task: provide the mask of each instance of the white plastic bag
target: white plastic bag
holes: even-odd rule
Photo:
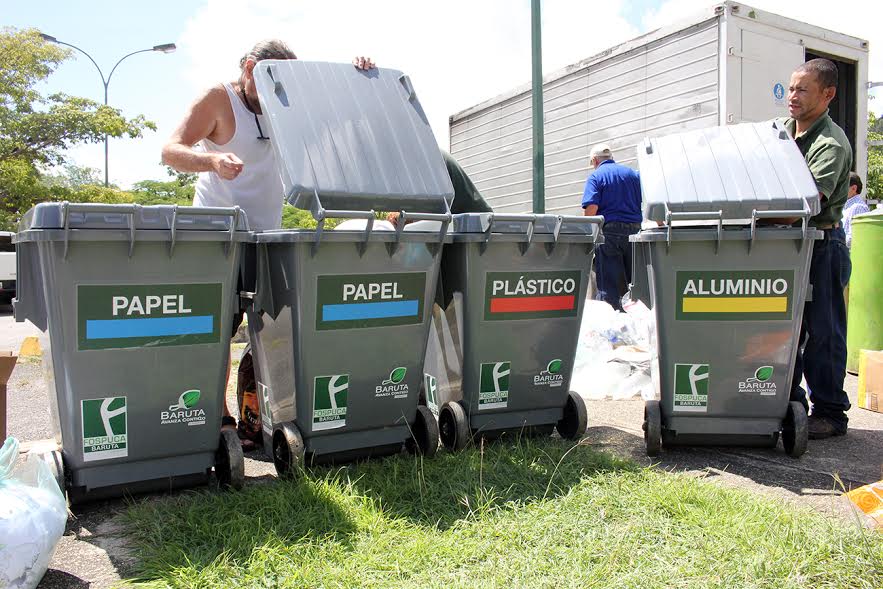
[[[19,443],[15,438],[9,436],[0,450],[0,587],[14,589],[32,589],[36,587],[44,575],[65,528],[67,517],[66,501],[48,467],[36,454],[30,453],[25,464],[15,469]]]
[[[586,300],[570,388],[588,399],[626,399],[638,396],[651,399],[654,394],[650,368],[655,351],[653,340],[653,313],[640,302],[625,305],[626,313],[616,311],[608,304],[602,301]]]

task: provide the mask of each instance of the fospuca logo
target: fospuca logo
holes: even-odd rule
[[[389,397],[399,399],[408,397],[409,391],[409,387],[407,383],[403,382],[407,374],[407,367],[398,367],[389,372],[389,377],[383,380],[380,385],[375,387],[375,397],[384,398]]]
[[[480,377],[478,406],[479,410],[496,409],[506,408],[508,404],[509,388],[511,365],[509,361],[502,362],[482,363],[480,369]]]
[[[186,423],[189,426],[197,426],[206,424],[206,413],[204,409],[196,407],[201,397],[201,391],[194,389],[183,392],[179,397],[177,402],[169,406],[167,411],[160,412],[161,425],[178,424]]]
[[[427,373],[428,374],[424,374],[424,388],[427,406],[437,417],[439,412],[438,399],[438,390],[437,379],[433,376]]]
[[[127,398],[123,396],[82,400],[81,405],[83,444],[83,461],[91,461],[124,457],[128,456],[127,445]]]
[[[316,377],[314,382],[313,431],[318,431],[338,428],[346,426],[349,377],[348,373],[342,375],[320,376]]]
[[[740,393],[755,393],[764,396],[775,396],[777,392],[777,388],[776,383],[772,381],[774,370],[774,366],[761,366],[755,370],[754,376],[739,382],[738,387]]]
[[[675,364],[673,411],[692,412],[707,412],[710,370],[708,364]]]
[[[260,397],[260,405],[262,429],[268,434],[272,435],[272,422],[270,409],[271,389],[263,383],[257,381],[257,386]]]

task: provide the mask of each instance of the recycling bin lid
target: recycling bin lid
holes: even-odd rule
[[[204,231],[230,231],[235,217],[235,231],[248,231],[247,215],[242,211],[232,208],[178,207],[171,205],[158,205],[144,206],[133,204],[114,204],[50,202],[39,204],[31,208],[22,218],[19,223],[19,232],[35,230],[64,229],[66,221],[69,229],[130,229],[141,230],[169,230],[174,222],[177,231],[199,230]]]
[[[265,60],[256,64],[254,75],[261,106],[282,177],[286,200],[295,206],[315,212],[323,208],[335,210],[405,210],[430,213],[446,213],[453,196],[453,187],[436,140],[408,76],[397,70],[382,68],[360,70],[349,64],[287,60]]]
[[[666,221],[666,212],[684,213],[721,212],[721,219],[750,219],[755,211],[783,211],[806,212],[813,216],[820,211],[819,193],[803,156],[781,122],[770,121],[707,128],[655,138],[646,138],[636,149],[642,189],[644,218],[654,221]]]

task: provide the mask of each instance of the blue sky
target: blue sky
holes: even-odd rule
[[[356,54],[370,55],[381,65],[404,70],[412,77],[440,145],[448,145],[447,116],[530,80],[529,0],[450,0],[432,3],[409,0],[378,0],[374,3],[334,0],[322,2],[294,0],[155,0],[148,3],[100,0],[49,0],[41,2],[6,1],[0,25],[19,28],[34,27],[89,52],[107,76],[117,59],[130,52],[170,41],[179,44],[177,53],[142,53],[126,59],[114,73],[109,89],[109,102],[127,115],[143,114],[159,125],[142,140],[110,140],[110,180],[124,186],[141,179],[166,177],[159,163],[159,150],[194,98],[212,84],[236,77],[238,57],[259,39],[277,36],[286,40],[303,60],[347,61]],[[571,0],[544,1],[544,66],[547,73],[713,4],[711,0],[609,0],[605,3]],[[843,0],[832,14],[829,1],[803,0],[798,15],[786,0],[755,0],[751,5],[872,40],[881,35],[872,24],[883,18],[857,18],[860,2]],[[98,73],[86,57],[76,53],[48,80],[45,91],[62,91],[103,101],[103,88]],[[75,163],[103,170],[103,145],[77,147],[70,154]],[[883,80],[883,71],[872,72],[871,79]]]

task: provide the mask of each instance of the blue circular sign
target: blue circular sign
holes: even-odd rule
[[[784,86],[780,83],[776,83],[773,89],[774,97],[778,100],[782,100],[785,95],[785,90]]]

